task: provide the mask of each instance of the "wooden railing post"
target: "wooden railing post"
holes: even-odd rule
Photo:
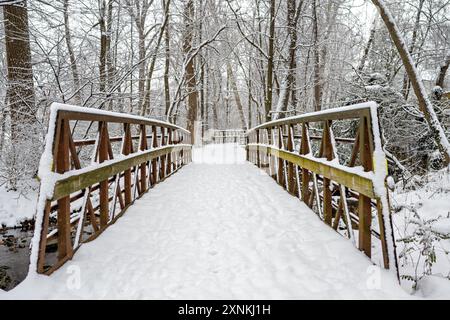
[[[273,179],[275,175],[275,168],[273,158],[268,149],[266,151],[266,155],[268,159],[269,170],[269,174]],[[273,145],[273,139],[272,135],[271,128],[267,128],[266,130],[267,132],[267,138],[268,142],[266,143],[270,146]]]
[[[359,249],[365,253],[369,257],[371,257],[371,222],[372,218],[371,213],[371,199],[364,195],[360,194],[358,204],[359,226]],[[374,170],[373,169],[371,143],[371,135],[367,121],[369,120],[365,117],[361,117],[360,121],[359,132],[360,160],[362,166],[366,172]]]
[[[278,159],[275,155],[271,155],[272,157],[272,161],[274,168],[274,172],[273,179],[277,181],[278,183],[278,176],[279,170],[278,172],[279,163]],[[277,130],[275,126],[271,128],[272,133],[271,138],[272,136],[272,144],[273,146],[278,148],[278,141],[276,138],[276,132]]]
[[[166,155],[164,155],[160,157],[160,179],[164,179],[166,174]],[[161,146],[165,146],[167,143],[165,135],[165,129],[164,127],[160,127],[161,135]]]
[[[261,163],[260,154],[259,147],[256,152],[257,160],[256,158],[256,163],[259,168],[261,167]],[[260,131],[258,130],[257,129],[255,134],[256,136],[256,143],[259,144],[260,142]]]
[[[308,170],[304,168],[302,168],[301,198],[303,202],[308,203],[310,198],[309,185],[310,179],[310,175]],[[308,138],[308,131],[307,124],[303,122],[302,127],[301,143],[300,150],[300,154],[303,155],[310,153],[310,150]]]
[[[172,153],[169,153],[167,156],[167,174],[170,175],[172,171]],[[168,145],[172,145],[173,143],[172,133],[172,129],[168,128]]]
[[[278,172],[277,176],[278,180],[277,182],[282,186],[284,186],[284,162],[282,158],[280,157],[278,157]],[[283,137],[283,134],[281,126],[278,126],[278,149],[282,149],[282,145],[283,145],[282,141]]]
[[[147,173],[146,171],[147,167],[147,163],[142,163],[140,166],[140,176],[141,190],[141,194],[146,192],[147,190]],[[140,125],[141,136],[140,139],[140,151],[144,151],[148,149],[147,143],[146,126],[144,125]]]
[[[248,135],[245,137],[246,141],[246,147],[247,145],[246,152],[246,160],[249,161],[250,161],[250,154],[249,141],[250,141],[249,139],[249,135]]]
[[[294,171],[294,166],[292,162],[288,162],[288,191],[292,194],[296,193],[295,192],[295,188]],[[292,126],[288,124],[287,129],[288,127],[288,133],[287,150],[291,152],[294,150],[293,139]]]
[[[185,163],[186,152],[183,150],[181,150],[180,153],[180,166],[183,166]],[[187,133],[183,132],[181,134],[181,143],[186,144],[187,142],[186,138],[186,134]]]
[[[156,184],[157,182],[158,177],[157,168],[157,162],[158,160],[156,158],[151,160],[152,166],[151,164],[152,170],[151,174],[152,176],[152,185]],[[157,130],[156,126],[152,126],[152,148],[157,148],[158,146],[157,134]]]
[[[132,141],[130,124],[126,123],[124,125],[124,137],[122,153],[124,155],[129,155],[132,151]],[[129,205],[132,201],[131,186],[131,169],[127,169],[124,173],[124,186],[125,202],[125,206]]]
[[[323,178],[323,209],[324,219],[325,223],[331,226],[332,224],[332,215],[333,211],[332,204],[332,192],[330,188],[331,186],[331,181],[327,178]],[[331,140],[330,129],[330,121],[325,121],[323,130],[322,145],[322,152],[323,152],[322,156],[324,157],[329,161],[333,160],[334,155],[333,154],[333,149]]]
[[[58,261],[68,257],[72,257],[73,253],[71,238],[70,213],[70,196],[66,196],[58,200],[57,222],[58,228]],[[71,134],[69,123],[69,121],[65,119],[59,121],[60,125],[59,138],[59,143],[57,143],[56,172],[61,174],[70,170],[69,138]]]
[[[109,216],[109,184],[108,180],[100,181],[100,191],[99,189],[100,197],[99,199],[100,203],[100,227],[103,228],[108,224]],[[103,162],[108,160],[109,155],[108,150],[108,136],[107,123],[102,121],[99,124],[99,150],[98,148],[99,163],[103,163]]]
[[[177,151],[176,153],[175,151],[175,156],[174,169],[177,170],[179,169],[180,163],[179,164],[180,159],[181,151]],[[180,134],[178,130],[174,131],[176,144],[180,144],[181,143],[180,138]]]

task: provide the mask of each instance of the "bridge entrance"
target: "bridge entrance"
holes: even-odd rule
[[[212,291],[222,297],[270,297],[287,298],[298,297],[303,287],[311,298],[318,285],[324,287],[316,294],[328,293],[330,298],[345,286],[359,289],[353,292],[357,298],[365,294],[368,271],[374,263],[394,272],[387,273],[378,268],[377,274],[383,279],[395,279],[396,265],[387,192],[384,183],[387,175],[376,114],[376,104],[363,104],[269,122],[252,129],[246,135],[246,145],[244,149],[235,144],[210,144],[201,149],[190,146],[190,132],[171,124],[133,116],[59,105],[53,107],[46,149],[40,168],[41,188],[31,260],[30,273],[50,274],[62,267],[79,266],[96,287],[97,280],[89,277],[100,272],[106,275],[97,281],[121,280],[113,272],[134,274],[136,285],[144,296],[187,297],[195,285],[200,287],[198,293]],[[397,285],[395,281],[375,292],[384,298]],[[170,288],[162,284],[162,278],[175,285],[175,277],[183,286]],[[231,161],[221,162],[219,154],[234,155]],[[66,276],[62,269],[51,277],[62,280]],[[279,288],[267,295],[260,295],[262,289]],[[141,288],[141,280],[148,280],[149,288]],[[118,289],[112,296],[118,297],[125,293]],[[286,289],[295,282],[296,289]],[[371,259],[364,258],[358,249]]]

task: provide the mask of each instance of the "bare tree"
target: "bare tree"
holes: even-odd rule
[[[28,26],[28,15],[26,1],[15,4],[7,5],[3,6],[6,50],[8,74],[8,81],[10,85],[8,89],[8,98],[11,121],[11,138],[13,141],[18,140],[21,134],[19,126],[21,127],[25,124],[32,124],[36,121],[35,97],[31,59],[31,53]]]
[[[195,64],[194,59],[189,59],[185,65],[185,75],[186,89],[188,93],[188,105],[187,126],[187,130],[191,132],[193,140],[192,143],[195,143],[195,130],[194,126],[198,116],[198,91],[196,85]],[[192,54],[194,31],[194,0],[187,0],[184,9],[185,28],[183,38],[183,53],[187,56]]]
[[[64,27],[65,33],[65,38],[70,60],[70,66],[72,73],[76,103],[76,104],[81,105],[82,100],[81,95],[79,90],[81,86],[77,64],[77,63],[73,47],[71,37],[71,33],[69,19],[69,0],[63,0]]]
[[[436,86],[441,87],[439,88],[444,88],[444,82],[446,74],[450,64],[450,51],[446,56],[444,61],[443,61],[439,67],[439,70],[438,75],[435,82]]]
[[[265,115],[266,121],[270,121],[271,118],[270,113],[272,109],[273,89],[274,56],[275,32],[275,0],[270,0],[270,7],[269,26],[270,24],[269,30],[268,49],[267,72],[266,94],[265,105]]]
[[[164,84],[165,106],[165,114],[167,117],[170,106],[170,85],[169,81],[170,63],[170,57],[171,53],[170,48],[170,35],[169,20],[169,16],[167,16],[167,19],[164,36],[165,46],[165,53],[164,76]],[[169,0],[163,0],[164,8],[165,12],[169,12]]]
[[[283,118],[288,107],[289,101],[289,97],[291,97],[293,107],[295,108],[297,103],[296,92],[295,88],[296,82],[295,74],[297,67],[297,24],[301,14],[303,4],[303,0],[300,1],[296,8],[296,0],[287,0],[287,26],[289,38],[289,53],[287,71],[286,77],[283,83],[283,87],[280,95],[275,117],[276,118]]]
[[[431,102],[427,96],[423,83],[418,73],[413,60],[406,46],[403,38],[388,8],[382,0],[371,0],[378,9],[381,16],[399,53],[418,101],[420,109],[424,115],[433,137],[443,156],[448,165],[450,162],[450,144],[440,123],[434,110]]]
[[[149,109],[151,88],[151,84],[157,58],[158,51],[166,28],[168,23],[169,15],[170,0],[167,0],[167,3],[165,0],[163,5],[164,9],[164,19],[161,25],[156,42],[150,64],[149,65],[146,77],[146,87],[143,101],[141,107],[141,115],[146,115]]]
[[[229,78],[229,82],[231,86],[231,91],[233,91],[234,98],[239,115],[239,117],[241,124],[241,128],[245,130],[247,129],[246,121],[245,120],[242,102],[239,93],[237,85],[237,82],[230,63],[231,62],[227,62],[227,71]]]

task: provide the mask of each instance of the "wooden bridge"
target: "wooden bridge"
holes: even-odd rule
[[[56,104],[52,106],[49,130],[39,172],[41,185],[29,274],[43,273],[49,275],[73,258],[73,263],[91,265],[100,262],[92,256],[93,252],[109,260],[105,244],[112,256],[116,247],[119,251],[125,241],[131,247],[133,243],[125,235],[119,244],[116,235],[121,229],[121,218],[128,209],[125,220],[140,219],[136,229],[143,223],[148,225],[148,233],[140,235],[144,242],[153,237],[154,223],[160,228],[167,227],[171,233],[168,237],[182,247],[196,240],[202,228],[185,235],[173,222],[182,219],[181,225],[208,224],[214,239],[219,239],[230,232],[236,233],[227,243],[236,242],[236,251],[252,242],[257,247],[264,244],[269,253],[276,248],[277,254],[286,250],[280,247],[287,230],[275,230],[270,235],[245,241],[241,238],[249,227],[252,231],[249,236],[271,226],[269,221],[282,221],[277,225],[285,225],[282,219],[294,219],[291,225],[305,225],[289,232],[303,240],[288,242],[290,255],[316,261],[318,269],[331,268],[337,283],[358,286],[367,276],[363,270],[374,263],[397,274],[397,265],[388,194],[386,186],[387,166],[381,143],[376,103],[367,103],[282,119],[257,126],[247,132],[246,159],[264,171],[287,191],[283,191],[274,183],[266,180],[247,164],[225,166],[203,165],[195,163],[183,168],[193,160],[190,132],[172,124],[135,116]],[[196,260],[183,261],[192,256],[187,252],[181,252],[176,268],[181,268],[187,264],[197,264]],[[151,253],[147,253],[147,261],[129,257],[148,272],[152,267]],[[380,289],[380,297],[392,291],[399,293],[395,279],[387,288]],[[262,254],[256,267],[260,270],[270,257]],[[81,260],[76,259],[78,252],[86,243],[90,244]],[[114,236],[107,237],[109,227],[117,222]],[[246,209],[237,216],[240,206],[233,205],[233,200],[241,203]],[[122,268],[119,260],[108,261],[118,270]],[[235,217],[234,224],[220,220],[227,216]],[[207,263],[201,259],[203,252],[196,252],[202,268]],[[352,247],[351,243],[368,257],[363,259]],[[318,261],[314,252],[327,252]],[[85,261],[88,251],[96,262]],[[264,224],[253,226],[255,216]],[[195,252],[202,243],[196,242],[191,248]],[[268,241],[275,234],[280,243]],[[323,221],[320,227],[316,225],[317,216]],[[150,190],[167,178],[163,186]],[[148,246],[155,246],[159,250],[158,243],[148,242]],[[328,246],[339,245],[339,249],[330,250]],[[176,238],[178,234],[184,234],[184,241]],[[228,258],[220,268],[231,264]],[[309,268],[307,272],[316,273],[315,268]],[[298,197],[304,204],[293,202]],[[221,250],[219,245],[210,255]],[[209,212],[200,218],[199,212]],[[301,245],[303,249],[295,250],[296,245]],[[306,267],[300,263],[293,268]],[[221,191],[214,193],[214,186]],[[231,269],[236,270],[239,261]],[[283,210],[285,204],[292,206]],[[221,228],[228,223],[230,228]],[[340,278],[339,273],[347,275]]]

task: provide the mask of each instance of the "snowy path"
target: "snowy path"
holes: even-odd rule
[[[235,298],[260,299],[406,298],[410,297],[397,285],[393,274],[372,267],[369,261],[347,241],[321,222],[303,203],[288,194],[269,177],[250,164],[242,161],[243,151],[230,158],[234,164],[214,164],[197,162],[187,166],[136,202],[122,218],[92,243],[83,245],[72,260],[50,277],[43,276],[31,277],[5,296],[20,298],[133,298],[204,299]],[[211,153],[205,158],[211,163]]]

